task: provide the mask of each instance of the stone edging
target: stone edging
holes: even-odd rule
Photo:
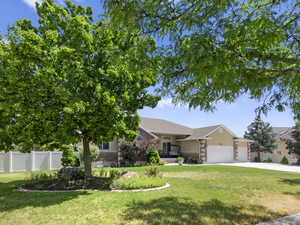
[[[70,190],[32,190],[23,188],[22,185],[17,188],[19,191],[26,192],[44,192],[49,193],[54,192],[52,193],[67,192],[75,192],[92,191],[98,191],[115,192],[142,192],[146,191],[161,190],[170,187],[170,184],[166,183],[164,186],[152,188],[141,189],[123,190],[106,190],[92,189],[88,189]]]
[[[140,189],[124,190],[111,190],[111,192],[140,192],[147,191],[160,190],[170,187],[170,184],[166,183],[164,186],[152,188]]]

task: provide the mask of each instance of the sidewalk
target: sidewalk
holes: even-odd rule
[[[276,220],[272,220],[270,221],[257,224],[258,225],[300,225],[300,214],[297,214],[293,215],[280,218]]]

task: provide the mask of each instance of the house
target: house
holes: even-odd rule
[[[279,163],[280,163],[283,157],[284,157],[285,155],[289,162],[289,164],[292,164],[297,162],[297,156],[294,154],[289,154],[286,143],[286,140],[291,139],[291,133],[293,130],[293,128],[287,127],[273,127],[272,129],[274,136],[275,134],[276,142],[276,148],[274,149],[272,153],[262,153],[261,156],[262,161],[264,161],[271,157],[272,161],[272,162]],[[255,153],[250,156],[253,160],[256,155]]]
[[[237,137],[232,131],[223,125],[218,125],[199,128],[192,128],[169,121],[160,119],[149,118],[141,117],[141,122],[138,130],[139,134],[135,142],[148,142],[155,141],[156,148],[158,149],[162,158],[175,158],[179,156],[200,161],[204,163],[215,163],[241,161],[250,161],[250,155],[249,140]],[[105,143],[100,147],[101,149],[100,159],[104,165],[108,166],[113,164],[117,164],[121,159],[118,151],[120,143],[120,140],[115,139],[112,143]]]

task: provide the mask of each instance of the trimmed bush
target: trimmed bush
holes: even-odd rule
[[[148,151],[147,160],[148,163],[153,165],[154,164],[159,164],[160,162],[160,156],[158,150],[154,149],[151,149]]]
[[[300,166],[300,159],[299,157],[296,164]]]
[[[280,163],[283,164],[289,164],[288,160],[286,156],[284,156],[281,161]]]
[[[184,158],[182,157],[178,157],[176,160],[176,162],[180,164],[184,162]]]
[[[267,160],[268,163],[272,163],[273,161],[271,160],[273,159],[269,157]]]
[[[61,160],[62,164],[63,167],[67,167],[69,166],[74,167],[78,167],[80,163],[78,158],[74,153],[73,147],[69,146],[63,146],[63,152]]]

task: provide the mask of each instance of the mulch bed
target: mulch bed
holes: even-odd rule
[[[25,183],[22,187],[22,188],[30,190],[82,190],[86,189],[93,190],[109,190],[109,184],[110,180],[109,178],[97,177],[91,177],[86,180],[66,180],[62,179],[44,180],[40,180],[36,182]]]

